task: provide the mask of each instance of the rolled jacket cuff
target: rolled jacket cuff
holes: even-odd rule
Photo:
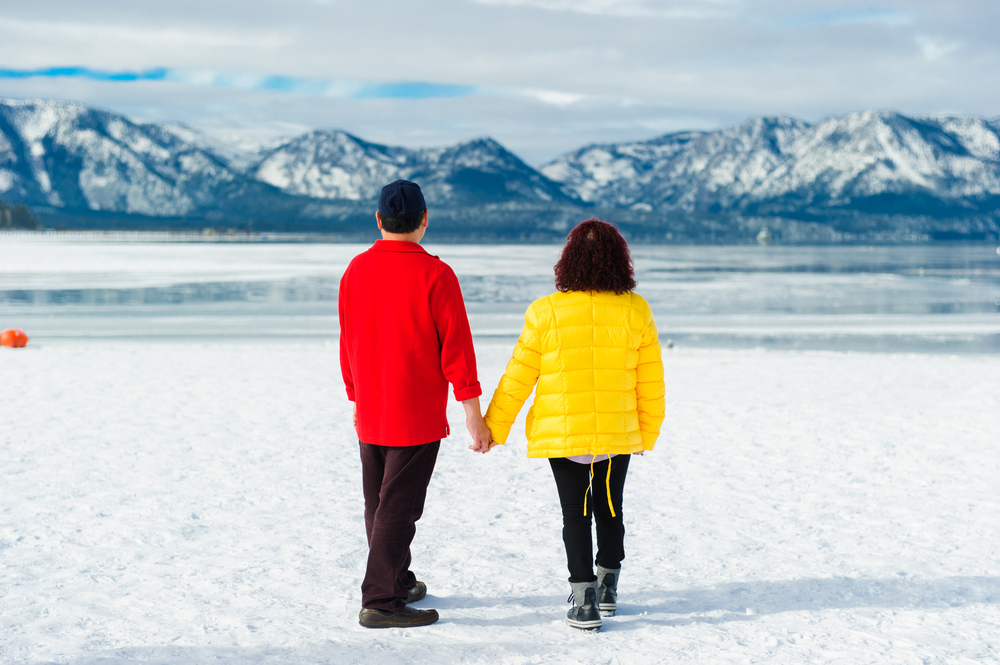
[[[350,389],[347,389],[346,392],[349,400],[353,402],[356,401],[356,397],[354,391]]]
[[[462,388],[454,388],[454,394],[456,401],[462,401],[478,397],[482,395],[482,390],[479,382],[477,382],[470,386]]]

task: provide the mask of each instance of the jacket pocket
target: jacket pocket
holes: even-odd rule
[[[530,442],[531,438],[531,432],[534,420],[533,409],[533,404],[528,410],[526,416],[525,433],[526,437]]]

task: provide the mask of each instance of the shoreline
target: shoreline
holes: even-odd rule
[[[317,244],[372,244],[378,237],[374,229],[352,233],[274,232],[251,232],[234,229],[218,229],[207,227],[201,230],[163,230],[159,231],[79,229],[0,230],[0,241],[6,240],[132,243]],[[759,247],[763,250],[773,247],[805,248],[910,247],[995,247],[999,256],[1000,252],[996,239],[933,239],[928,236],[915,236],[910,238],[887,232],[870,237],[826,242],[813,240],[800,242],[772,240],[760,243],[753,235],[742,239],[673,239],[642,236],[630,240],[635,246],[691,247]],[[485,238],[443,232],[427,239],[427,244],[456,245],[473,245],[487,243],[496,246],[514,246],[561,245],[566,241],[562,235],[523,238],[498,236]],[[626,237],[630,235],[626,230],[622,230]]]

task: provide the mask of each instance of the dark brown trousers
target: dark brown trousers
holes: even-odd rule
[[[415,446],[393,447],[360,443],[365,504],[365,519],[369,550],[366,573],[362,585],[362,607],[397,612],[404,608],[408,590],[416,584],[416,578],[409,568],[411,561],[410,545],[415,535],[415,524],[422,514],[428,485],[436,462],[440,441]]]

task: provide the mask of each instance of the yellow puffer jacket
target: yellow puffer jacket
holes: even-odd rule
[[[515,418],[537,382],[534,404],[527,415],[528,457],[561,457],[584,454],[624,454],[653,449],[665,411],[663,369],[657,332],[650,307],[642,297],[632,292],[617,295],[610,292],[557,292],[533,302],[526,311],[524,327],[505,372],[493,396],[485,417],[495,441],[505,443]]]

